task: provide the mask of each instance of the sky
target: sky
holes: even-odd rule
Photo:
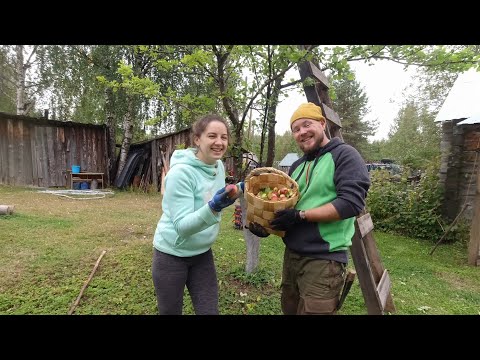
[[[365,115],[366,120],[374,119],[378,119],[379,125],[375,136],[369,137],[369,141],[384,139],[388,138],[388,133],[399,110],[403,98],[402,92],[411,82],[415,70],[411,68],[404,70],[402,65],[389,61],[382,60],[376,62],[370,66],[361,62],[353,62],[351,65],[356,74],[356,79],[360,84],[368,98],[368,106],[371,111]],[[295,91],[291,91],[288,98],[283,99],[277,109],[277,115],[276,134],[282,134],[289,129],[289,120],[291,115],[302,102],[306,102],[306,98],[303,92],[299,94]]]

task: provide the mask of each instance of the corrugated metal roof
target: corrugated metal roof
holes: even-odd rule
[[[476,114],[480,114],[480,73],[473,69],[470,70],[459,75],[440,110],[436,117],[435,122],[448,121],[459,119],[465,119],[473,117]],[[480,121],[470,122],[471,124],[476,123]]]
[[[475,124],[480,123],[480,113],[478,113],[456,124],[458,125],[462,125]]]
[[[283,166],[287,167],[292,165],[299,157],[297,154],[298,153],[288,153],[281,161],[279,164],[279,166]]]

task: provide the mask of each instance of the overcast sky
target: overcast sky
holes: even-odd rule
[[[411,82],[411,78],[415,71],[411,69],[404,70],[402,65],[389,61],[378,61],[374,65],[369,66],[363,63],[355,62],[351,64],[356,74],[356,79],[360,84],[369,99],[368,104],[370,111],[366,116],[366,120],[378,118],[380,125],[375,136],[368,138],[371,140],[378,140],[383,138],[387,138],[390,127],[398,112],[402,97],[402,92]],[[290,92],[288,97],[282,101],[277,110],[277,116],[276,133],[282,134],[289,129],[289,120],[291,115],[295,110],[299,104],[306,101],[305,93],[299,94],[295,92]]]

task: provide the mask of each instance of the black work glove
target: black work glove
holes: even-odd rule
[[[267,237],[270,235],[263,226],[255,222],[250,222],[248,228],[253,234],[259,237]]]
[[[291,208],[292,209],[288,209],[280,210],[275,213],[275,217],[270,223],[272,229],[282,231],[286,231],[293,226],[300,223],[304,222],[300,216],[300,210],[295,209]]]

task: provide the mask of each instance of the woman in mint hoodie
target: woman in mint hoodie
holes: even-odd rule
[[[211,247],[218,235],[222,209],[234,203],[235,199],[243,192],[243,183],[237,183],[237,195],[230,197],[225,187],[225,170],[221,160],[227,149],[230,134],[226,121],[218,115],[207,115],[192,125],[192,143],[196,147],[174,151],[170,161],[170,169],[165,179],[165,191],[162,203],[163,213],[157,225],[153,242],[152,274],[159,314],[164,315],[182,315],[184,289],[186,285],[196,314],[218,314],[218,286],[215,266]]]

